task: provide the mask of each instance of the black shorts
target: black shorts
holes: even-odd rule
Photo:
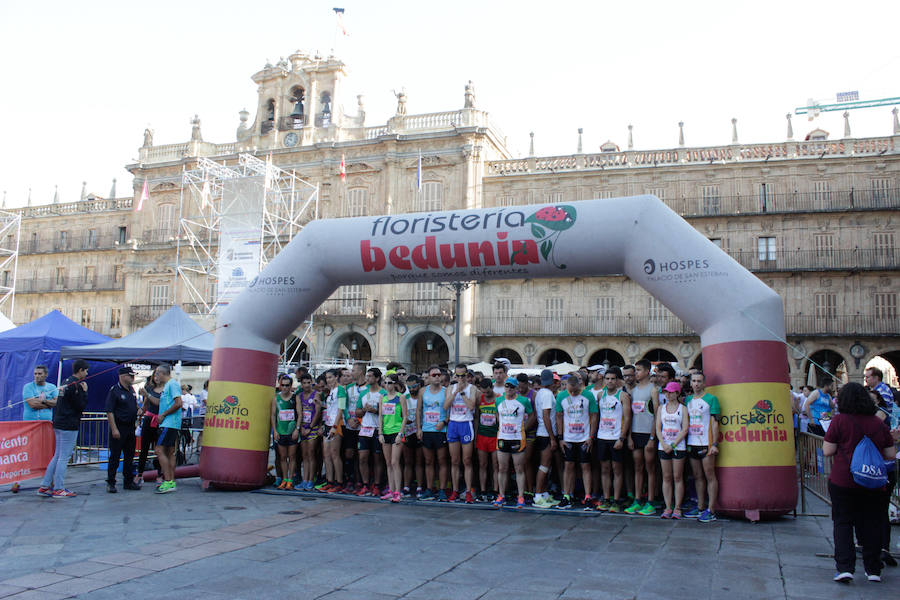
[[[524,452],[527,444],[522,442],[521,440],[511,440],[497,439],[498,447],[498,451],[512,454]]]
[[[697,446],[689,445],[687,452],[688,455],[691,459],[702,460],[708,455],[709,446]]]
[[[687,451],[683,450],[673,450],[672,453],[667,453],[660,449],[657,452],[659,459],[661,460],[684,459],[687,455]]]
[[[176,447],[179,434],[179,430],[174,428],[166,428],[164,427],[159,429],[158,438],[155,445],[162,447]]]
[[[647,433],[638,433],[632,432],[631,436],[635,450],[642,449],[648,444],[651,438],[651,434]]]
[[[400,434],[396,433],[392,433],[394,434],[384,434],[384,444],[389,445],[394,445],[396,442],[397,436]]]
[[[419,438],[416,432],[406,434],[404,442],[405,446],[411,449],[417,449],[422,447],[422,442]]]
[[[535,438],[534,445],[535,451],[541,453],[550,446],[550,438],[546,436],[539,436]]]
[[[614,446],[619,441],[615,440],[609,440],[598,439],[594,440],[595,452],[597,459],[602,462],[611,460],[615,462],[623,462],[623,457],[624,441],[623,444],[623,449],[616,450]]]
[[[278,434],[276,438],[276,444],[280,446],[292,446],[297,445],[298,441],[293,439],[291,434],[286,435],[282,435]]]
[[[342,443],[342,451],[350,449],[355,451],[358,447],[359,435],[359,430],[352,430],[345,427],[343,432]]]
[[[590,452],[585,447],[586,442],[562,442],[563,454],[564,460],[567,462],[577,462],[582,464],[586,464],[591,462]]]
[[[378,454],[382,454],[382,449],[381,444],[378,438],[378,432],[376,430],[372,437],[358,436],[358,449],[361,451],[372,451]]]
[[[423,447],[430,450],[437,450],[447,446],[447,437],[445,432],[423,432]]]

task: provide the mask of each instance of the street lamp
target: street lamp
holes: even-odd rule
[[[454,365],[459,364],[460,326],[460,302],[461,292],[475,285],[476,281],[469,281],[461,282],[438,283],[439,287],[451,289],[455,292],[455,312],[454,317],[455,339],[455,350]]]

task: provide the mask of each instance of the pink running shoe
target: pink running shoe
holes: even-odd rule
[[[660,517],[660,518],[665,519],[671,519],[673,514],[673,510],[666,508],[663,512]]]
[[[53,491],[53,498],[62,497],[73,497],[77,496],[77,493],[66,489],[57,489]]]
[[[382,500],[391,500],[393,497],[394,493],[388,488],[384,494],[380,496],[381,501]]]
[[[391,502],[394,503],[399,503],[401,499],[401,494],[399,491],[395,492],[394,492],[391,498]]]

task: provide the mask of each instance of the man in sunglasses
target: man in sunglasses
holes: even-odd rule
[[[493,501],[494,506],[501,507],[505,502],[504,494],[507,482],[507,476],[510,456],[515,470],[518,493],[516,508],[521,509],[525,507],[525,467],[526,429],[534,425],[536,420],[530,400],[519,394],[519,381],[514,377],[508,377],[504,384],[504,396],[497,406],[499,428],[498,435],[498,454],[499,468],[498,497]]]
[[[275,483],[278,489],[288,490],[293,489],[293,477],[295,469],[298,438],[296,403],[293,393],[293,379],[288,375],[282,375],[279,379],[277,392],[272,402],[271,415],[272,429],[283,480]]]

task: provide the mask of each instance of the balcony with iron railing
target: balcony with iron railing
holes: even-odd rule
[[[669,198],[664,199],[665,204],[684,217],[704,217],[822,212],[886,210],[900,207],[900,189],[854,189],[845,190],[837,190],[814,192],[802,192],[796,191],[784,193],[770,192],[764,195],[742,195]]]
[[[308,117],[305,115],[299,117],[288,115],[280,118],[279,123],[279,129],[283,131],[290,130],[297,130],[301,129],[308,124]]]
[[[146,245],[158,245],[175,244],[178,233],[178,228],[174,227],[166,228],[145,230],[141,236],[141,242]]]
[[[336,319],[346,319],[359,318],[369,320],[378,318],[378,300],[370,298],[362,297],[358,298],[327,299],[314,312],[314,317],[327,320]]]
[[[120,237],[116,234],[92,234],[85,232],[85,234],[68,237],[61,239],[58,235],[51,238],[33,238],[20,242],[19,249],[19,254],[32,254],[66,252],[79,252],[97,250],[111,250],[119,247]]]
[[[161,304],[159,305],[131,305],[129,309],[129,317],[130,329],[133,331],[147,325],[159,317],[172,306],[168,304]]]
[[[456,313],[455,299],[399,299],[393,301],[393,319],[399,321],[453,321]]]
[[[113,277],[96,276],[87,278],[81,277],[76,277],[17,279],[16,284],[16,292],[20,294],[41,293],[57,293],[74,292],[117,291],[124,289],[124,279],[117,280]]]
[[[860,270],[900,270],[900,249],[892,248],[854,248],[848,249],[791,250],[777,251],[773,254],[768,252],[761,254],[757,251],[747,250],[731,251],[728,253],[744,267],[755,272],[797,271]]]
[[[681,320],[674,316],[651,317],[647,315],[607,316],[574,316],[557,317],[532,316],[514,317],[476,317],[476,335],[484,337],[505,336],[541,337],[600,336],[638,337],[657,336],[697,336],[695,332]],[[900,336],[900,318],[895,314],[884,317],[867,314],[823,316],[789,315],[785,318],[786,336]]]

